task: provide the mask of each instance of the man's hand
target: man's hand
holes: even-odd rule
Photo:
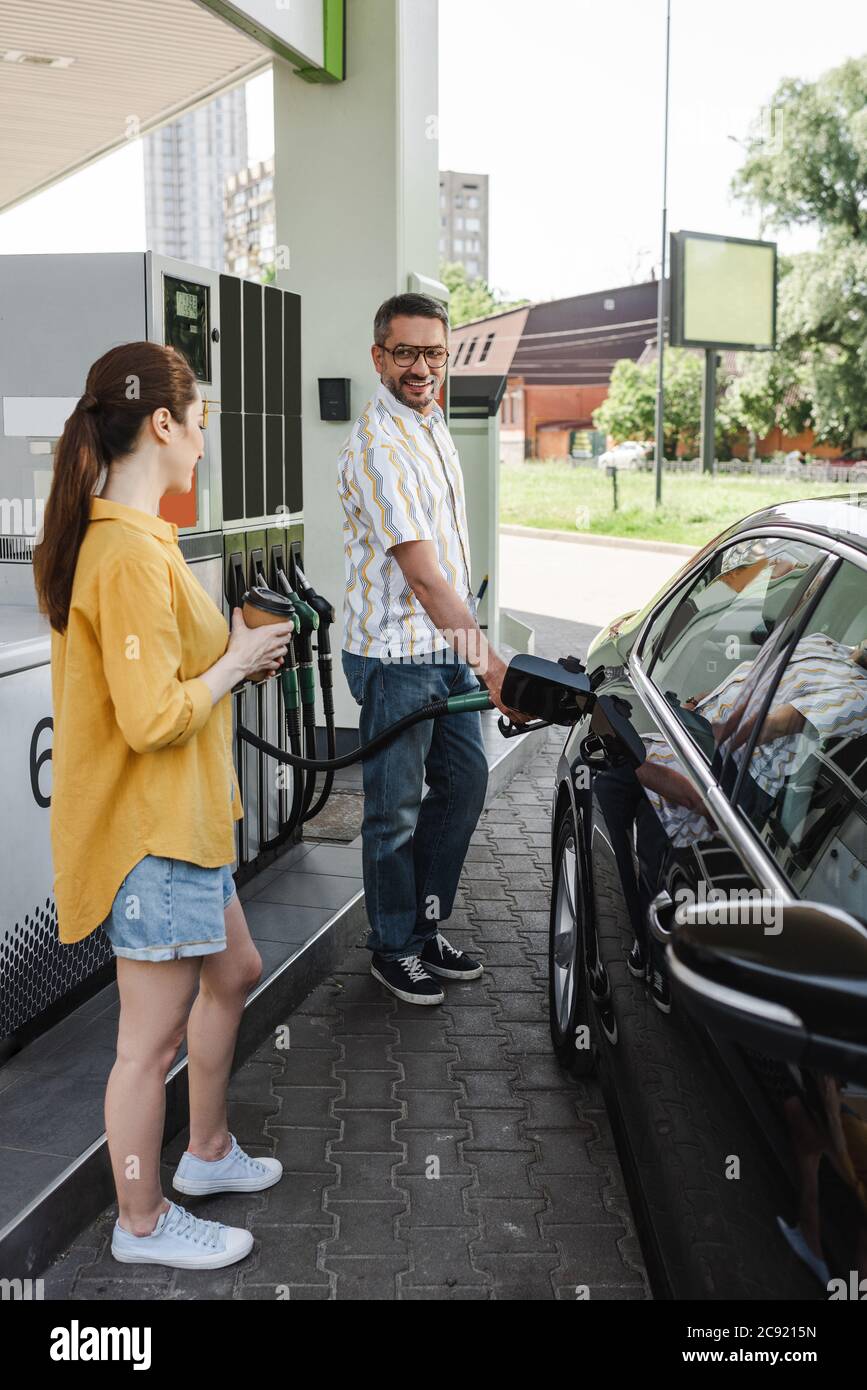
[[[492,648],[488,645],[488,665],[482,677],[494,705],[514,723],[520,725],[528,722],[531,717],[509,707],[503,703],[501,694],[502,684],[507,669],[507,665]]]
[[[506,665],[490,645],[467,606],[445,579],[440,569],[435,546],[431,540],[407,541],[392,547],[389,552],[396,559],[407,582],[433,623],[454,649],[459,658],[467,662],[484,681],[495,707],[517,724],[526,723],[530,717],[508,707],[502,702],[501,691]]]

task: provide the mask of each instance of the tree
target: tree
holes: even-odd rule
[[[657,363],[652,361],[641,365],[630,359],[621,359],[615,365],[611,374],[608,398],[592,413],[595,427],[611,436],[615,443],[630,439],[649,439],[654,437]],[[679,444],[688,452],[696,450],[701,410],[703,368],[701,360],[696,354],[684,349],[671,349],[665,354],[664,369],[665,405],[664,428],[664,449],[667,457],[674,457]]]
[[[464,266],[460,261],[441,264],[440,273],[442,281],[450,291],[449,315],[452,327],[457,327],[464,323],[525,305],[530,301],[525,299],[508,302],[499,297],[499,293],[480,277],[470,281]]]
[[[751,205],[758,205],[768,225],[780,228],[814,223],[825,229],[840,228],[849,238],[862,239],[867,235],[867,56],[849,60],[812,83],[795,78],[784,79],[771,99],[772,123],[758,119],[747,141],[747,160],[733,180],[733,191]]]
[[[733,192],[748,203],[761,206],[764,223],[779,228],[813,224],[820,230],[819,249],[781,262],[778,310],[778,351],[775,362],[748,369],[747,379],[734,386],[730,405],[744,410],[744,421],[770,418],[786,430],[809,421],[818,441],[845,445],[867,420],[867,57],[849,60],[812,83],[792,78],[781,83],[772,99],[774,118],[770,139],[756,127],[747,144],[747,159],[733,181]],[[773,410],[769,395],[778,392]]]

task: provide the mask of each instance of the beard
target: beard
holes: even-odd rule
[[[429,389],[420,395],[407,391],[404,384],[404,378],[384,374],[381,378],[382,382],[396,399],[409,408],[417,410],[435,400],[439,384],[432,377],[428,379]]]

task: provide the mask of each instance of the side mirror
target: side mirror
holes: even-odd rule
[[[683,924],[673,933],[666,951],[672,988],[687,1009],[710,1028],[769,1055],[843,1076],[867,1085],[867,929],[841,911],[815,903],[766,898],[762,900],[702,904],[680,909],[677,917]]]

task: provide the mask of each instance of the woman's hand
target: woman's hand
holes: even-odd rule
[[[288,643],[295,626],[290,620],[249,628],[244,620],[241,607],[234,607],[232,615],[232,627],[226,653],[244,678],[254,673],[266,672],[270,674],[278,672],[284,663]]]

